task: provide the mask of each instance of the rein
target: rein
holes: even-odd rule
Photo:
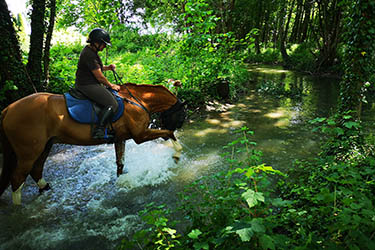
[[[184,119],[185,119],[185,114],[184,107],[185,103],[181,102],[177,97],[177,102],[168,109],[160,113],[160,117],[162,121],[164,127],[170,130],[174,130],[181,127]],[[151,118],[151,112],[143,105],[139,99],[132,94],[127,86],[122,82],[120,77],[116,71],[112,69],[116,83],[120,82],[123,87],[124,85],[129,94],[136,102],[135,102],[124,97],[122,97],[123,99],[129,103],[137,106],[141,108],[147,112],[150,118]],[[183,113],[181,117],[181,115],[177,115],[177,122],[176,119],[176,115],[174,115],[178,113],[180,114],[182,110]]]
[[[125,87],[131,97],[137,101],[135,102],[134,102],[124,97],[122,98],[129,103],[137,106],[141,108],[146,111],[149,115],[150,117],[151,115],[151,114],[147,108],[141,103],[139,99],[132,94],[126,85],[127,84],[123,84],[123,83],[120,77],[116,71],[114,70],[112,70],[116,83],[120,82],[122,86],[126,86]]]

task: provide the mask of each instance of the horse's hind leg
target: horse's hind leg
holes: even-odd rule
[[[21,191],[27,176],[30,172],[32,169],[34,160],[18,160],[17,166],[13,173],[12,177],[11,178],[11,184],[13,193],[12,194],[13,204],[17,205],[21,205]]]
[[[39,188],[39,192],[41,193],[50,189],[50,185],[43,178],[43,170],[44,164],[46,160],[53,145],[53,144],[52,140],[49,140],[46,145],[44,150],[37,160],[34,164],[30,174],[33,179],[37,184]]]

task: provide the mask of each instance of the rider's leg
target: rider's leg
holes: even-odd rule
[[[113,139],[114,135],[113,133],[109,133],[109,131],[106,131],[106,125],[111,122],[112,118],[114,114],[112,106],[108,106],[108,107],[103,108],[100,112],[98,119],[98,123],[96,127],[94,129],[92,135],[94,139],[100,139],[104,138],[109,139]]]
[[[98,84],[99,85],[78,86],[78,90],[85,94],[88,98],[104,107],[101,111],[98,118],[98,126],[95,127],[92,133],[93,134],[93,138],[98,139],[111,139],[114,137],[114,133],[110,131],[105,131],[105,126],[111,122],[113,115],[117,112],[118,106],[117,100],[114,96],[109,90],[102,86]]]

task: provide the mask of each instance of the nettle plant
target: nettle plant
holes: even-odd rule
[[[219,172],[211,176],[206,176],[196,181],[188,187],[182,195],[182,204],[181,209],[191,224],[189,230],[188,239],[184,244],[195,249],[239,249],[243,248],[274,249],[276,245],[284,245],[286,237],[273,233],[278,224],[272,220],[273,214],[288,206],[289,202],[271,196],[271,189],[272,183],[269,175],[285,176],[283,173],[261,163],[261,152],[253,148],[257,144],[249,140],[249,136],[254,135],[246,126],[237,131],[242,136],[223,147],[229,151],[223,155],[228,163],[228,169]]]

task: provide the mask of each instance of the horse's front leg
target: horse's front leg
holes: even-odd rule
[[[178,140],[172,140],[172,144],[175,151],[175,152],[172,157],[177,165],[178,161],[179,162],[181,155],[182,147],[180,143],[179,144]]]
[[[121,142],[117,142],[113,145],[115,145],[116,158],[117,170],[117,177],[119,177],[124,171],[123,171],[125,160],[125,149],[126,141],[119,141]],[[127,173],[127,170],[125,169],[125,173]]]
[[[174,132],[170,130],[148,129],[149,128],[146,129],[137,133],[133,133],[133,137],[134,141],[138,144],[140,144],[144,142],[153,140],[158,138],[162,138],[166,140],[170,138],[171,139],[175,141],[176,139],[175,135],[174,137]]]

